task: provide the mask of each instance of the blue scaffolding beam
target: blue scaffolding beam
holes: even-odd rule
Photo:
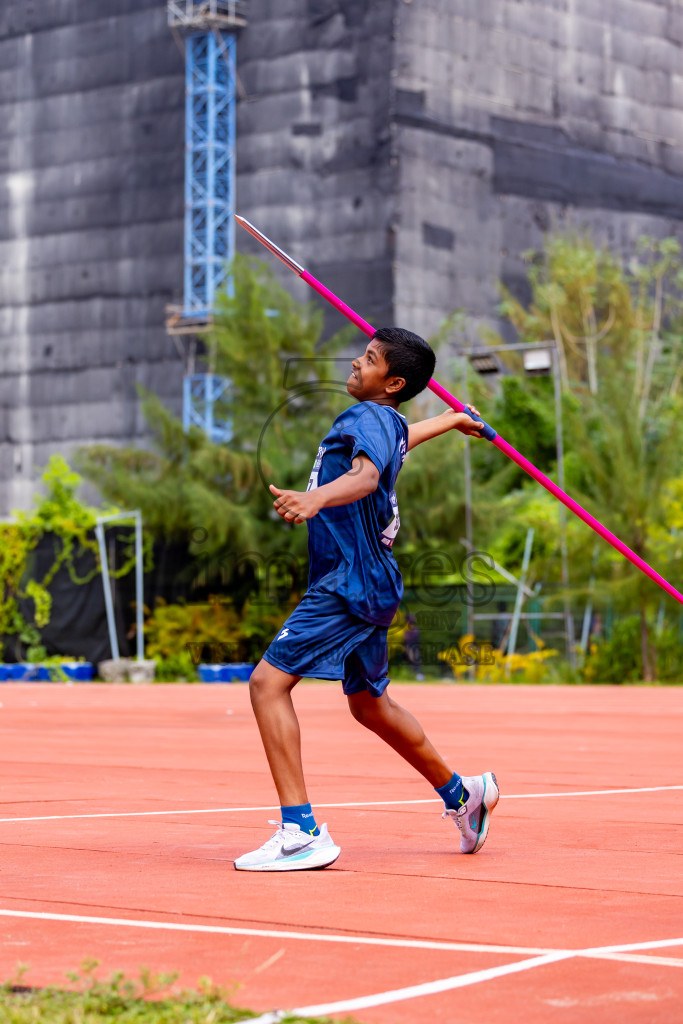
[[[230,442],[233,435],[232,419],[227,416],[221,420],[216,419],[216,403],[222,399],[225,410],[229,399],[230,382],[227,378],[210,373],[186,375],[183,382],[183,429],[187,432],[191,426],[197,426],[205,432],[211,441],[217,444]]]
[[[214,31],[191,34],[186,40],[186,143],[185,166],[185,259],[183,316],[207,319],[213,310],[216,292],[226,279],[226,265],[234,255],[235,99],[235,34]]]

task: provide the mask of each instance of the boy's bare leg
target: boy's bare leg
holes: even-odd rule
[[[347,696],[349,707],[355,719],[382,738],[386,742],[425,777],[435,789],[444,786],[451,780],[453,773],[430,742],[419,722],[407,711],[385,693],[379,698],[372,696],[367,690]]]
[[[300,729],[290,693],[301,677],[281,671],[262,659],[253,671],[249,684],[251,701],[271,772],[278,794],[281,805],[285,807],[308,804],[301,757]]]

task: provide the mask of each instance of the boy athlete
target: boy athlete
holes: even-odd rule
[[[483,845],[499,794],[494,774],[463,778],[453,773],[429,741],[417,720],[387,695],[387,632],[403,594],[402,579],[391,549],[400,524],[394,486],[407,450],[453,428],[478,437],[481,425],[465,413],[450,411],[409,426],[397,408],[425,388],[434,371],[435,355],[423,338],[396,327],[377,330],[362,356],[353,360],[346,390],[358,401],[339,415],[318,450],[306,493],[270,487],[278,514],[289,523],[309,522],[309,587],[301,601],[268,648],[249,680],[251,701],[281,805],[282,820],[275,834],[260,848],[235,860],[237,870],[265,871],[314,869],[332,864],[340,854],[324,823],[318,828],[307,794],[302,769],[299,726],[290,692],[302,676],[342,681],[353,718],[382,738],[427,779],[445,802],[443,817],[451,817],[461,833],[460,851],[475,854]]]

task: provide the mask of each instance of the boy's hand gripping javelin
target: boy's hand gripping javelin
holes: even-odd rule
[[[480,434],[511,459],[640,570],[683,605],[683,595],[678,591],[632,550],[500,436],[491,426],[484,422]],[[236,214],[236,221],[317,292],[344,315],[369,337],[374,335],[375,329],[286,253],[244,218]],[[429,389],[456,411],[471,414],[467,407],[445,389],[433,377],[428,384]]]

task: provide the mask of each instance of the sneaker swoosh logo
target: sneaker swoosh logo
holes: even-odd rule
[[[282,849],[281,856],[284,858],[300,853],[308,848],[316,837],[311,837],[310,841],[303,843],[297,843]]]

